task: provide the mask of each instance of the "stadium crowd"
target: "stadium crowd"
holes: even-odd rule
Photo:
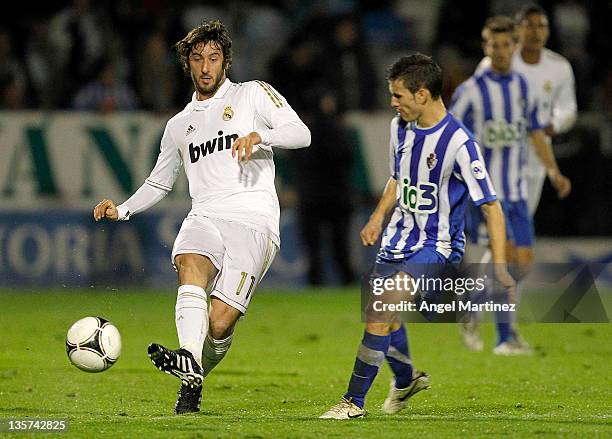
[[[456,85],[469,76],[481,57],[479,30],[486,17],[496,14],[513,15],[526,1],[480,0],[469,14],[448,0],[426,1],[358,0],[312,1],[232,1],[223,3],[200,1],[178,3],[162,0],[96,1],[95,0],[49,1],[35,8],[16,5],[16,12],[3,14],[0,24],[0,107],[4,109],[86,109],[104,111],[142,109],[170,113],[182,107],[189,94],[188,83],[177,78],[181,73],[171,47],[186,31],[204,19],[221,19],[232,32],[235,48],[245,55],[231,69],[233,80],[240,81],[258,77],[276,84],[282,93],[302,95],[295,107],[312,105],[317,96],[333,90],[340,110],[388,108],[383,67],[400,52],[419,51],[432,54],[445,68],[447,79],[445,97],[449,98]],[[551,38],[548,46],[571,61],[578,84],[579,110],[608,109],[612,92],[612,80],[609,67],[610,42],[608,26],[610,14],[608,2],[548,1],[542,2],[551,19]],[[299,80],[280,76],[289,73],[304,74],[301,90],[291,90],[287,80]]]

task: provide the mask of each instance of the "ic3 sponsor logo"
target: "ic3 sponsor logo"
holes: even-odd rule
[[[409,178],[404,178],[402,181],[401,194],[400,201],[401,207],[414,213],[428,214],[435,213],[438,207],[438,199],[437,195],[438,191],[438,187],[435,183],[423,182],[418,182],[417,185],[411,186]]]
[[[193,142],[189,144],[189,154],[191,163],[195,163],[202,157],[204,157],[217,151],[221,151],[226,149],[230,149],[233,142],[240,136],[237,134],[224,135],[223,131],[218,131],[218,135],[219,137],[207,140],[199,145],[194,145]]]

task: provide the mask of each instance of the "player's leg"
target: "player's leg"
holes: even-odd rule
[[[399,329],[399,325],[395,323],[398,319],[395,311],[384,306],[387,305],[395,305],[405,301],[412,301],[416,297],[410,289],[411,288],[386,290],[381,294],[375,294],[371,290],[368,304],[366,308],[366,328],[355,359],[353,371],[348,385],[348,389],[341,401],[320,417],[324,419],[348,419],[360,417],[364,415],[365,398],[378,372],[388,353],[391,342],[391,335],[392,329]],[[377,267],[372,276],[372,280],[389,278],[404,279],[410,275],[398,271],[394,264],[377,261]],[[415,393],[409,390],[414,381],[411,373],[407,378],[409,388],[400,390],[407,391],[402,397],[403,402]],[[408,373],[408,369],[403,367],[402,372]],[[411,285],[409,282],[402,285]],[[402,283],[397,281],[396,285]],[[405,349],[402,344],[401,349]]]
[[[225,356],[231,345],[233,338],[234,327],[242,315],[241,311],[227,304],[215,297],[211,298],[210,327],[205,339],[202,354],[203,377],[206,377],[217,365]]]
[[[396,318],[392,323],[390,329],[390,344],[386,359],[395,377],[391,380],[389,393],[383,404],[383,411],[388,414],[396,414],[407,406],[408,399],[417,393],[430,387],[430,382],[428,374],[413,368],[409,347],[406,328],[402,321]]]
[[[516,248],[516,262],[518,269],[517,278],[516,299],[517,307],[519,306],[523,284],[522,280],[528,275],[533,267],[534,257],[534,252],[532,247],[523,247],[525,246]],[[518,354],[531,354],[533,351],[527,341],[519,333],[516,323],[516,312],[512,316],[512,323],[511,328],[513,343],[514,347]]]
[[[156,367],[166,373],[174,375],[181,379],[182,384],[175,409],[175,413],[185,413],[199,411],[199,406],[203,376],[200,363],[203,342],[208,326],[208,311],[206,291],[207,286],[213,282],[218,272],[223,254],[223,246],[220,235],[213,224],[206,217],[187,217],[183,223],[175,241],[172,253],[172,261],[178,273],[178,291],[175,309],[175,320],[180,348],[173,350],[153,342],[148,349],[149,356]]]
[[[486,230],[486,224],[480,208],[469,202],[466,212],[465,225],[466,223],[466,233],[469,237],[470,245],[466,247],[465,255],[464,259],[470,263],[479,262],[481,268],[490,262],[491,254],[488,245],[488,236]],[[464,346],[470,350],[482,352],[484,345],[480,332],[480,322],[482,318],[482,313],[469,311],[465,313],[459,326],[460,332]],[[486,300],[486,290],[476,294],[471,294],[468,299],[473,302],[478,302]],[[467,296],[464,300],[468,300]]]
[[[238,224],[221,220],[214,220],[223,238],[225,249],[222,269],[211,293],[211,306],[209,330],[206,334],[202,354],[203,377],[206,377],[219,363],[226,355],[232,343],[235,326],[241,316],[245,314],[258,284],[260,283],[272,263],[278,248],[270,238],[264,234]]]
[[[409,385],[413,372],[413,368],[410,353],[406,328],[402,321],[397,318],[391,323],[390,334],[390,344],[386,359],[396,378],[395,380],[397,387],[404,388]]]
[[[196,254],[180,254],[175,257],[175,264],[178,271],[179,285],[175,311],[176,325],[180,348],[185,349],[192,353],[197,362],[201,365],[201,354],[204,341],[203,334],[207,334],[208,324],[208,304],[205,290],[208,284],[216,277],[218,270],[207,256]]]
[[[521,281],[529,272],[532,266],[534,257],[533,250],[534,236],[533,225],[529,214],[526,200],[507,204],[505,209],[507,225],[510,239],[507,244],[507,259],[511,273],[517,282],[517,309],[519,292],[521,285]],[[531,353],[531,350],[526,342],[521,338],[513,324],[516,315],[508,312],[496,312],[495,315],[498,332],[498,342],[493,352],[502,355],[518,355]]]
[[[397,317],[391,322],[390,333],[390,344],[386,359],[393,372],[394,377],[391,382],[389,393],[383,405],[383,411],[388,414],[394,414],[404,409],[407,405],[409,398],[421,391],[430,388],[430,380],[427,373],[415,369],[412,364],[406,328],[401,320]],[[412,273],[417,277],[431,278],[443,275],[442,267],[449,262],[459,262],[461,258],[454,255],[447,259],[434,249],[430,248],[423,248],[414,254],[405,265],[406,270]],[[429,294],[421,291],[415,298],[416,302],[424,299],[429,301],[432,294],[436,295],[433,291]],[[424,316],[429,319],[429,315]]]

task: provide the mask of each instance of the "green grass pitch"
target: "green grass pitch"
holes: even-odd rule
[[[382,369],[366,400],[367,418],[350,421],[317,420],[318,416],[339,400],[345,390],[362,332],[358,290],[328,290],[293,292],[258,292],[245,319],[238,326],[231,351],[205,382],[202,411],[197,415],[175,416],[172,412],[179,381],[156,370],[146,356],[146,346],[153,341],[175,347],[174,306],[175,296],[171,292],[58,290],[41,293],[0,291],[0,418],[56,418],[69,420],[69,432],[49,435],[62,437],[181,438],[235,437],[264,438],[442,437],[612,437],[612,326],[604,324],[524,325],[521,332],[538,350],[533,357],[500,358],[492,355],[493,326],[484,324],[486,352],[472,353],[462,348],[456,324],[411,324],[408,328],[414,365],[431,373],[432,389],[414,396],[408,409],[393,418],[380,413],[391,375],[387,366]],[[101,315],[116,324],[123,337],[123,355],[111,369],[101,374],[87,374],[69,364],[64,348],[65,332],[74,321],[86,315]],[[9,437],[27,437],[22,432]]]

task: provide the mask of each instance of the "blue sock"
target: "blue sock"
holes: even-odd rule
[[[498,345],[505,342],[511,341],[513,337],[512,332],[511,321],[511,317],[510,312],[500,311],[495,311],[495,318],[498,336],[497,346]],[[508,303],[507,298],[498,295],[497,297],[499,298],[495,303]]]
[[[513,337],[512,338],[511,323],[499,322],[497,323],[496,323],[498,335],[498,339],[497,344],[498,345],[504,342],[511,341]]]
[[[512,323],[514,317],[511,312],[507,311],[496,311],[495,315],[498,337],[497,345],[506,342],[512,341],[515,337],[514,331],[512,327]],[[508,298],[504,291],[501,296],[498,294],[498,300],[495,301],[498,303],[508,303]],[[517,302],[518,300],[518,293],[519,289],[517,284]],[[514,276],[515,274],[512,269],[510,274]]]
[[[384,362],[389,346],[391,335],[383,336],[379,336],[371,334],[366,331],[364,335],[357,354],[352,375],[349,383],[348,390],[343,398],[349,399],[355,404],[363,409],[365,397],[377,374],[380,366]]]
[[[396,388],[401,389],[408,387],[412,379],[413,373],[413,369],[411,361],[406,329],[403,323],[400,328],[390,334],[390,346],[386,358],[395,376],[395,384]]]

